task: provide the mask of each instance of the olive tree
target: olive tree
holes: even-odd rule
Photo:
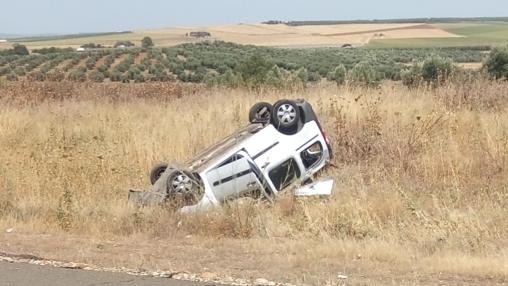
[[[154,44],[151,38],[147,36],[143,38],[141,43],[142,47],[143,48],[148,49],[146,48],[150,48],[154,46]]]
[[[504,47],[501,47],[493,49],[490,54],[484,65],[484,69],[486,69],[488,73],[495,77],[497,79],[503,79],[508,80],[508,46]]]

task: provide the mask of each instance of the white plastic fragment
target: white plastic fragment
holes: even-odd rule
[[[348,279],[348,276],[343,274],[338,274],[337,277],[338,279],[342,279],[343,280]]]
[[[332,191],[333,185],[334,182],[332,178],[325,178],[325,179],[303,186],[295,190],[294,194],[297,196],[330,196]]]

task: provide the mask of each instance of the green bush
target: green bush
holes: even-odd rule
[[[435,85],[446,82],[452,73],[454,69],[453,61],[450,59],[437,56],[433,56],[426,59],[423,63],[422,69],[421,71],[423,80],[427,82]]]
[[[239,74],[234,72],[230,69],[220,76],[218,81],[220,85],[221,85],[229,87],[237,87],[241,85],[242,83],[242,76]]]
[[[143,38],[141,43],[142,47],[143,48],[148,49],[146,48],[150,48],[154,46],[154,44],[151,38],[147,36]]]
[[[302,67],[296,71],[296,76],[304,85],[308,82],[309,78],[309,76],[308,72],[306,68]]]
[[[72,72],[68,75],[68,79],[72,81],[76,81],[81,82],[86,81],[86,73],[81,69],[79,69]]]
[[[308,77],[308,81],[311,82],[317,82],[321,80],[321,77],[320,73],[316,71],[311,71],[313,72],[309,72]]]
[[[110,77],[110,80],[114,82],[118,82],[121,81],[122,77],[122,73],[116,70],[113,70],[110,74],[109,79]]]
[[[33,72],[29,73],[27,77],[31,80],[36,81],[44,81],[46,79],[46,75],[40,71],[31,71]]]
[[[91,70],[95,68],[96,62],[95,58],[91,57],[86,60],[85,65],[88,70]]]
[[[18,80],[18,76],[15,74],[17,73],[11,72],[8,75],[7,73],[6,79],[9,81],[16,81]]]
[[[105,76],[102,72],[97,71],[93,71],[89,74],[88,78],[90,81],[99,82],[103,82],[106,77]]]
[[[347,74],[347,70],[344,65],[343,66],[342,64],[338,66],[332,71],[330,79],[336,82],[339,86],[344,84],[346,81]]]
[[[54,69],[46,74],[46,79],[50,81],[57,81],[57,82],[61,81],[65,79],[65,75],[62,71],[58,69]]]
[[[405,70],[401,72],[401,77],[403,85],[412,88],[418,87],[422,82],[423,81],[422,74],[422,70],[421,66],[416,63],[409,69]]]
[[[19,66],[14,69],[14,73],[18,76],[24,76],[26,73],[25,69],[23,68],[25,67]]]
[[[145,82],[145,78],[144,78],[143,74],[135,74],[133,79],[136,83]]]
[[[74,52],[74,49],[70,48],[63,48],[49,47],[51,48],[47,48],[35,49],[32,51],[33,53],[42,54],[55,54],[70,53]]]
[[[265,83],[265,84],[276,87],[281,87],[283,83],[283,76],[281,71],[279,67],[277,66],[273,66],[273,68],[269,70],[266,76]]]
[[[508,80],[508,46],[504,47],[499,47],[492,50],[483,67],[487,70],[487,72],[493,76],[497,79],[503,79]]]
[[[268,61],[260,54],[256,53],[248,58],[248,59],[240,64],[238,70],[245,84],[250,87],[258,87],[265,84],[267,75],[270,70],[274,65]]]
[[[377,87],[379,84],[379,80],[375,71],[371,63],[365,61],[359,63],[354,66],[352,70],[349,71],[348,76],[349,81],[354,85],[364,86],[369,87]]]
[[[21,45],[16,43],[16,44],[13,45],[13,49],[12,49],[14,54],[19,55],[23,55],[21,56],[28,55],[29,55],[29,52],[25,45]]]

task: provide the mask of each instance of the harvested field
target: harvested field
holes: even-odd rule
[[[72,38],[57,40],[27,42],[23,43],[32,49],[51,46],[60,47],[71,47],[76,48],[85,43],[93,42],[112,47],[118,40],[130,40],[140,46],[141,39],[146,36],[150,36],[158,46],[173,46],[184,43],[191,43],[203,40],[185,36],[188,33],[195,31],[205,31],[211,33],[211,39],[226,41],[242,44],[250,44],[264,46],[307,47],[311,45],[315,47],[339,46],[346,43],[357,45],[367,44],[377,34],[382,33],[383,37],[392,39],[407,38],[451,38],[459,36],[441,29],[433,25],[411,24],[353,24],[302,26],[297,27],[280,24],[276,25],[258,24],[238,24],[234,25],[199,27],[174,27],[168,28],[136,31],[132,33],[87,37]]]

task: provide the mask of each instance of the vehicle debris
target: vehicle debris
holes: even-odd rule
[[[329,178],[327,178],[322,180],[314,182],[315,183],[308,184],[296,189],[294,192],[294,195],[299,197],[314,196],[330,196],[333,188],[333,179]]]
[[[129,190],[129,201],[144,204],[158,204],[167,203],[179,208],[181,212],[190,212],[206,209],[240,197],[250,196],[256,198],[263,198],[271,201],[283,190],[300,182],[312,182],[294,190],[296,196],[330,195],[334,182],[330,178],[312,183],[313,175],[329,164],[332,156],[330,143],[310,104],[301,98],[297,100],[281,100],[273,104],[263,102],[257,103],[250,109],[248,125],[205,150],[184,164],[157,164],[150,173],[151,189],[147,191]]]

